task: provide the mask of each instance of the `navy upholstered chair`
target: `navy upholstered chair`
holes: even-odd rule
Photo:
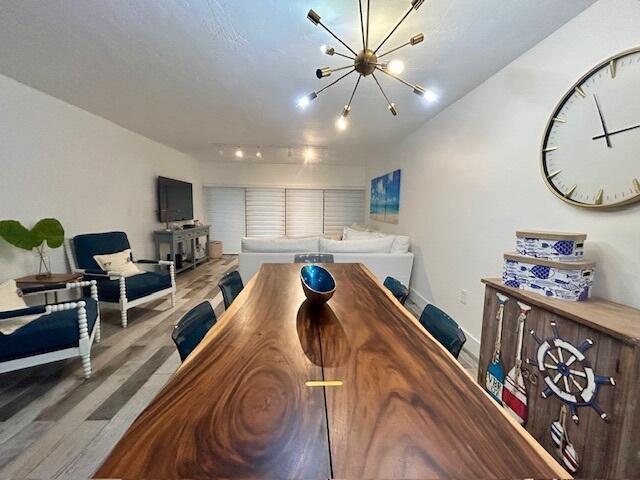
[[[320,253],[303,253],[299,254],[295,254],[294,259],[294,263],[334,263],[334,257],[332,254]]]
[[[393,277],[387,276],[384,281],[384,285],[395,297],[402,305],[404,305],[409,294],[408,288],[399,281]]]
[[[175,307],[175,270],[173,262],[158,260],[131,260],[136,264],[157,266],[158,270],[162,267],[167,267],[168,271],[149,271],[136,275],[125,277],[119,274],[102,270],[94,258],[95,255],[101,255],[117,253],[131,248],[126,233],[122,232],[99,233],[79,235],[66,242],[67,256],[72,270],[83,273],[85,278],[96,280],[100,302],[116,306],[120,309],[122,328],[127,327],[127,310],[147,302],[166,296],[171,296],[171,304]]]
[[[85,378],[89,378],[91,374],[90,352],[93,341],[100,342],[100,319],[96,281],[84,281],[72,283],[51,285],[44,287],[29,287],[20,289],[23,296],[81,288],[87,288],[91,295],[80,300],[24,308],[17,310],[0,312],[0,373],[7,372],[75,357],[81,357],[83,370]]]
[[[184,361],[200,342],[206,334],[215,324],[217,320],[215,313],[209,301],[204,301],[192,309],[184,315],[175,327],[172,333],[172,338],[175,343],[182,361]]]
[[[240,275],[238,271],[232,271],[223,276],[218,285],[222,292],[225,308],[226,310],[235,299],[239,293],[243,290],[244,286]]]
[[[463,346],[466,341],[466,337],[458,325],[451,317],[441,310],[433,305],[430,304],[426,306],[421,315],[419,321],[423,327],[443,345],[457,359]]]

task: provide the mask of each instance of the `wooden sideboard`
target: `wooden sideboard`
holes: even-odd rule
[[[500,279],[483,279],[486,286],[478,381],[484,387],[487,368],[492,359],[498,326],[496,317],[499,307],[498,292],[510,297],[504,308],[501,350],[500,357],[506,374],[514,365],[517,341],[517,328],[519,312],[518,300],[532,307],[526,318],[522,357],[528,404],[528,417],[525,428],[546,450],[560,461],[560,456],[550,434],[550,426],[558,417],[563,402],[556,394],[543,398],[541,394],[547,386],[544,380],[545,374],[538,371],[536,356],[539,345],[531,330],[542,340],[553,337],[552,322],[555,322],[560,337],[578,347],[586,338],[593,341],[593,346],[583,353],[595,374],[613,378],[616,385],[604,384],[600,386],[597,402],[608,416],[608,421],[603,420],[595,410],[587,406],[576,409],[580,421],[576,424],[569,417],[566,422],[568,434],[578,456],[579,468],[574,476],[582,478],[640,478],[640,310],[600,299],[593,299],[582,302],[570,302],[552,299],[504,286]]]

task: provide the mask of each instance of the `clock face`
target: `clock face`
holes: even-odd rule
[[[607,60],[590,71],[565,95],[549,121],[542,146],[542,173],[547,184],[556,195],[569,203],[586,207],[614,207],[640,200],[640,47],[620,54]]]

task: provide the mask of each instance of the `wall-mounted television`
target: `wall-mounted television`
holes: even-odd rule
[[[169,222],[193,220],[193,189],[191,183],[163,177],[158,177],[157,183],[158,201],[158,217],[160,222]]]

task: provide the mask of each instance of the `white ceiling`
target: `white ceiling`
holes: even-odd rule
[[[356,49],[360,40],[358,2],[353,0],[0,0],[0,72],[173,148],[205,158],[219,158],[219,144],[276,146],[309,145],[336,148],[378,144],[402,138],[589,6],[594,0],[428,0],[407,19],[385,46],[394,47],[420,31],[426,35],[423,44],[401,50],[397,56],[407,64],[403,78],[437,92],[440,101],[430,106],[408,88],[388,77],[379,78],[400,115],[392,117],[372,78],[364,78],[355,97],[348,131],[337,132],[333,123],[350,94],[356,79],[355,74],[325,92],[304,112],[295,107],[297,98],[336,78],[317,80],[314,74],[316,67],[345,65],[347,60],[320,54],[320,44],[337,45],[327,33],[304,18],[310,7],[320,14],[324,23]],[[377,44],[410,6],[409,0],[372,0],[371,40]]]

